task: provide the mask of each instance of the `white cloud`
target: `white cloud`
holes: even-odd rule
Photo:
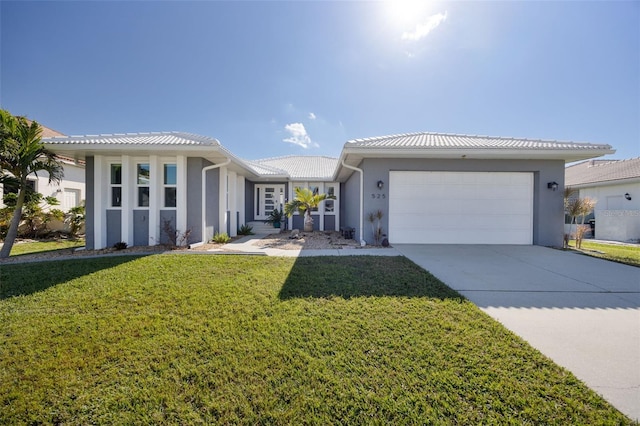
[[[308,116],[309,119],[314,120],[317,118],[315,114],[312,112],[310,112]]]
[[[415,30],[411,31],[403,32],[401,39],[404,40],[417,41],[425,37],[447,19],[447,10],[443,13],[439,13],[431,16],[427,18],[425,22],[416,26]]]
[[[290,137],[283,139],[283,141],[297,145],[307,149],[311,147],[318,147],[319,145],[311,140],[311,139],[302,123],[292,123],[284,126],[285,130],[290,133]]]

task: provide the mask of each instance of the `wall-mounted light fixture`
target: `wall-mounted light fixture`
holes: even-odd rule
[[[549,182],[547,185],[548,189],[553,189],[551,190],[556,191],[558,189],[559,185],[557,182],[553,181],[554,182]]]
[[[377,188],[381,190],[384,186],[384,182],[382,180],[378,180],[380,181],[377,181]]]
[[[62,191],[63,190],[59,188],[55,191],[58,193],[61,193]]]
[[[625,193],[624,195],[626,199],[630,201],[631,199],[632,201],[632,198],[630,194],[629,193]]]

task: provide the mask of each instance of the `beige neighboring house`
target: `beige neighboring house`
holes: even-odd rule
[[[633,158],[624,160],[589,160],[569,166],[565,170],[565,185],[578,189],[580,197],[589,197],[597,201],[593,216],[595,220],[595,239],[640,243],[640,158]]]
[[[75,161],[71,158],[59,155],[58,158],[62,161],[64,169],[64,176],[62,180],[59,184],[49,184],[48,179],[48,173],[39,171],[38,176],[30,176],[29,180],[34,190],[46,197],[51,196],[56,197],[61,204],[56,207],[67,213],[71,208],[78,206],[85,198],[85,165],[83,161]],[[66,136],[62,133],[41,125],[42,129],[42,138],[61,137]],[[0,208],[4,206],[1,198],[12,189],[8,188],[4,188],[0,183]],[[52,229],[58,229],[62,227],[62,224],[53,224],[48,227]]]

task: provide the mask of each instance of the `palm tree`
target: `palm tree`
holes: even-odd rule
[[[59,183],[63,176],[63,167],[61,162],[55,158],[54,154],[45,148],[41,140],[42,127],[34,120],[30,123],[23,117],[15,117],[4,110],[0,110],[0,173],[3,180],[11,180],[17,185],[18,196],[15,208],[3,246],[0,252],[0,258],[7,258],[15,241],[22,216],[22,211],[28,189],[27,184],[28,176],[35,175],[40,171],[46,171],[49,175],[49,183],[54,182]]]
[[[285,203],[285,215],[290,218],[297,210],[301,215],[304,214],[304,231],[309,232],[313,231],[313,219],[311,215],[312,210],[318,207],[320,203],[326,199],[335,199],[335,196],[331,196],[326,194],[318,194],[307,188],[295,187],[295,197],[292,201]]]

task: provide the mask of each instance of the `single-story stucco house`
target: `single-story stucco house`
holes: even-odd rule
[[[516,244],[563,246],[563,194],[565,163],[593,158],[614,152],[609,145],[432,133],[414,133],[352,140],[345,143],[339,158],[316,156],[291,156],[252,161],[239,158],[213,138],[180,132],[163,132],[88,136],[52,137],[43,140],[48,148],[59,154],[86,162],[87,248],[104,248],[120,241],[133,245],[153,245],[167,241],[160,228],[169,221],[180,234],[190,230],[189,245],[208,241],[217,231],[234,235],[241,224],[265,219],[271,210],[292,199],[295,187],[306,187],[336,196],[314,212],[315,226],[322,230],[338,230],[344,227],[354,227],[356,240],[373,241],[373,232],[366,220],[368,213],[383,211],[382,228],[391,243]],[[302,217],[294,216],[287,221],[289,228],[302,227]]]
[[[578,197],[588,197],[597,201],[593,212],[586,220],[595,218],[595,238],[599,239],[626,242],[640,242],[640,158],[633,158],[624,160],[590,160],[568,166],[565,171],[565,184],[578,190]]]

